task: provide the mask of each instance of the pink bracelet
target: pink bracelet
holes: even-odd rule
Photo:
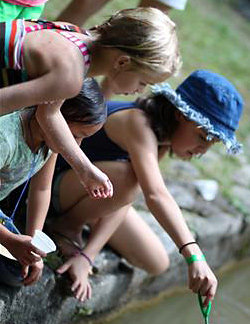
[[[95,266],[94,265],[91,259],[81,250],[76,250],[73,254],[74,256],[81,255],[86,259],[91,267]]]

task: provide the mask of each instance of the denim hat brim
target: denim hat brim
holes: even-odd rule
[[[173,89],[172,89],[168,83],[163,83],[152,86],[152,93],[156,95],[162,95],[168,99],[178,110],[182,112],[185,117],[189,120],[195,122],[197,125],[202,127],[207,133],[207,140],[211,140],[216,137],[223,142],[226,147],[229,154],[237,154],[242,152],[242,145],[237,140],[233,129],[231,129],[223,124],[212,116],[208,116],[207,111],[200,111],[195,107],[189,103],[188,103]]]

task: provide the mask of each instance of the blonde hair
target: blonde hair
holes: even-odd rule
[[[175,23],[165,14],[161,11],[157,9],[148,7],[146,8],[124,9],[111,16],[108,20],[101,25],[97,26],[92,29],[96,34],[96,42],[99,46],[106,47],[113,47],[121,50],[128,54],[137,68],[157,73],[173,75],[178,71],[181,65],[181,61]]]

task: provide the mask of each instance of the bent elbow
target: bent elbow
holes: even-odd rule
[[[65,99],[74,97],[78,95],[80,91],[82,86],[83,80],[76,80],[76,78],[69,76],[65,77],[64,77],[61,87],[60,93],[63,97]]]
[[[84,81],[83,74],[78,71],[71,62],[66,62],[68,63],[63,62],[65,63],[63,64],[56,69],[57,71],[53,70],[53,80],[52,84],[54,89],[51,89],[52,93],[54,90],[54,96],[58,99],[65,99],[74,97],[78,95],[82,87],[83,81]]]
[[[170,266],[170,261],[168,256],[166,252],[165,253],[160,256],[162,257],[158,257],[158,258],[147,270],[147,271],[150,275],[157,276],[161,275],[162,274],[168,270],[169,270]]]
[[[156,190],[153,192],[147,193],[145,196],[145,200],[147,205],[150,210],[161,203],[161,200],[165,198],[165,195],[160,191],[162,190]]]

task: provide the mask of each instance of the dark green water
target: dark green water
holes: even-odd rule
[[[242,263],[232,269],[225,272],[219,276],[219,287],[216,299],[211,312],[209,324],[250,324],[250,260]],[[203,324],[204,321],[199,309],[197,297],[192,293],[188,291],[174,294],[170,297],[166,297],[156,304],[127,312],[112,321],[108,322],[108,324]]]

